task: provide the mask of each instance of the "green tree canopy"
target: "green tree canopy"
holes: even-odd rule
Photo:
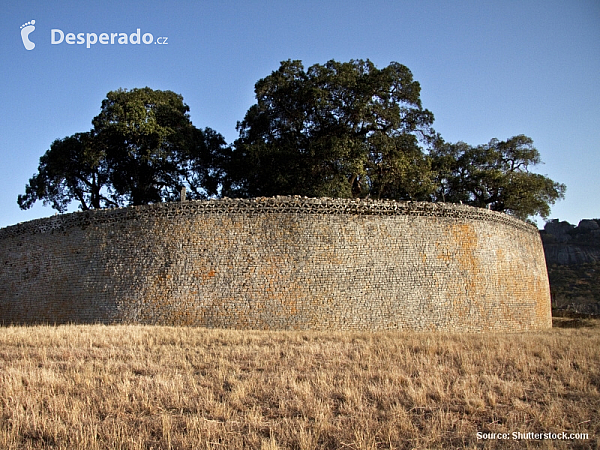
[[[542,161],[530,137],[519,135],[504,141],[493,139],[487,144],[473,147],[463,142],[447,143],[432,130],[433,114],[422,107],[419,84],[405,66],[394,62],[380,70],[368,60],[352,60],[346,63],[330,61],[323,65],[316,64],[305,70],[301,62],[288,60],[281,63],[280,68],[255,84],[256,100],[237,127],[239,136],[231,149],[220,134],[209,128],[201,130],[191,124],[188,108],[179,94],[147,88],[108,92],[90,131],[55,140],[40,160],[38,171],[30,180],[17,202],[25,210],[39,200],[60,211],[65,211],[71,201],[76,201],[84,209],[144,204],[178,199],[182,187],[186,187],[190,200],[222,195],[236,197],[287,195],[375,198],[458,202],[508,213],[522,219],[538,215],[548,217],[551,205],[564,197],[566,186],[529,170]]]
[[[99,208],[119,204],[107,187],[108,174],[103,150],[98,147],[92,131],[55,140],[48,151],[40,158],[38,173],[31,178],[26,186],[26,193],[18,196],[18,204],[23,209],[28,209],[38,200],[42,200],[45,205],[49,204],[55,209],[61,212],[65,211],[72,200],[79,201],[82,209]]]
[[[474,147],[461,142],[455,144],[447,143],[440,139],[431,153],[433,170],[436,175],[434,200],[459,203],[460,202],[478,207],[484,207],[510,214],[524,220],[537,214],[546,219],[550,212],[550,205],[563,198],[567,187],[542,175],[530,172],[530,167],[541,163],[540,155],[531,138],[520,134],[505,141],[493,139],[487,144]]]
[[[189,118],[189,109],[181,96],[170,91],[153,90],[148,87],[141,89],[110,91],[102,103],[101,112],[92,121],[94,127],[91,131],[56,140],[40,160],[38,171],[28,182],[25,194],[19,196],[18,203],[22,209],[30,208],[35,201],[40,200],[63,212],[71,201],[78,201],[82,209],[143,204],[178,199],[182,187],[186,186],[190,199],[198,199],[217,194],[222,171],[218,158],[228,152],[222,136],[209,128],[200,130],[193,126]]]
[[[238,124],[239,136],[228,168],[226,194],[236,196],[299,195],[341,197],[365,197],[405,199],[426,198],[433,190],[429,162],[418,143],[432,138],[433,113],[421,107],[420,88],[407,67],[394,62],[380,71],[370,61],[355,60],[345,63],[330,61],[324,65],[315,64],[305,71],[301,61],[283,61],[278,70],[255,84],[257,103],[249,109],[243,121]]]

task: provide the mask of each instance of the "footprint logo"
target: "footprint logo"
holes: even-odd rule
[[[25,45],[26,50],[31,50],[35,48],[35,43],[31,42],[29,39],[29,34],[35,30],[35,20],[31,20],[31,21],[21,25],[21,35],[23,43],[24,47]]]

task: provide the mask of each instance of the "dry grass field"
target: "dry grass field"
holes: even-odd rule
[[[0,327],[0,448],[5,449],[297,449],[566,448],[600,448],[600,325],[599,321],[559,318],[551,331],[508,334],[474,334],[255,332],[140,326],[104,326]],[[515,433],[588,433],[587,439],[557,440],[511,439]],[[509,433],[509,440],[478,439],[478,433]]]

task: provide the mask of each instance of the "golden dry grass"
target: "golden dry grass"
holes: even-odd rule
[[[600,327],[597,321],[557,319],[560,326],[544,332],[505,334],[346,333],[232,331],[141,326],[0,327],[0,449],[56,448],[107,449],[255,449],[498,448],[599,448],[600,438]],[[477,433],[556,432],[588,433],[588,440],[477,440]]]

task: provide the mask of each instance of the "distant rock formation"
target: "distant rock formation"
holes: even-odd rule
[[[551,292],[552,304],[554,313],[573,313],[589,315],[600,315],[600,219],[583,219],[575,226],[565,221],[555,220],[548,222],[540,232],[545,252]]]
[[[547,223],[542,231],[540,232],[546,256],[547,265],[555,264],[568,265],[600,262],[600,219],[584,219],[579,222],[577,227],[565,221],[560,222],[557,218]]]

